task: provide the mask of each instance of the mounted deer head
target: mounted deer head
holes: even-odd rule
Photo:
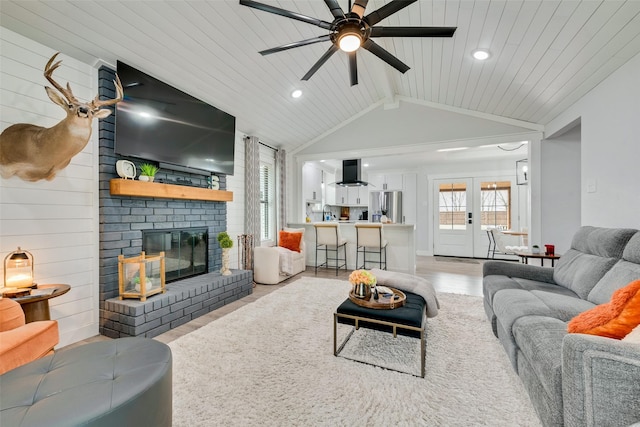
[[[49,87],[44,87],[51,101],[63,108],[67,115],[62,121],[50,128],[21,123],[10,126],[0,134],[0,174],[4,178],[15,176],[27,181],[37,181],[43,179],[52,180],[56,174],[70,163],[71,158],[84,149],[91,136],[93,118],[105,118],[111,114],[110,110],[100,108],[109,105],[113,105],[123,100],[123,89],[117,74],[114,82],[116,93],[115,99],[101,101],[98,96],[88,103],[80,102],[73,94],[68,82],[65,89],[53,79],[52,74],[61,65],[62,61],[54,62],[59,53],[55,53],[45,65],[44,75],[57,91]]]

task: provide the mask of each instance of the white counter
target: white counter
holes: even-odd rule
[[[387,270],[415,274],[416,268],[416,254],[415,225],[411,224],[383,224],[384,238],[388,241],[387,250]],[[356,253],[356,238],[355,221],[351,222],[339,222],[340,232],[343,238],[347,238],[347,266],[349,270],[355,269]],[[312,223],[290,223],[288,226],[292,228],[305,228],[306,262],[306,266],[315,266],[315,229]],[[324,262],[324,253],[318,255],[319,264]],[[367,268],[374,268],[378,265],[374,263],[372,264],[367,264]]]

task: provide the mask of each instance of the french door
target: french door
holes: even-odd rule
[[[488,230],[495,228],[504,230],[519,229],[519,208],[517,187],[512,176],[441,179],[434,180],[434,255],[486,258],[489,245]]]
[[[435,207],[434,224],[434,254],[467,257],[473,257],[473,219],[472,203],[473,197],[473,178],[461,178],[460,179],[434,180]]]

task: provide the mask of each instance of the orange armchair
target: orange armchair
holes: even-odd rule
[[[25,315],[19,303],[8,298],[0,298],[0,375],[15,368],[52,353],[54,347],[59,341],[59,334],[57,321],[52,320],[44,321],[38,321],[25,324]]]

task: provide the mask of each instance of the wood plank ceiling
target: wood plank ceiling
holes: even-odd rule
[[[378,24],[389,26],[458,26],[458,30],[452,39],[376,38],[377,42],[412,68],[404,76],[368,52],[358,52],[359,85],[350,88],[346,55],[338,51],[307,83],[299,80],[328,48],[330,43],[319,43],[263,57],[257,51],[327,33],[317,27],[239,5],[238,1],[1,1],[0,25],[59,51],[91,64],[101,60],[112,65],[119,59],[237,116],[237,129],[291,151],[335,127],[378,102],[399,96],[541,124],[547,123],[640,51],[640,1],[596,0],[572,1],[532,0],[420,0]],[[333,18],[322,0],[292,1],[261,0],[268,4],[329,21]],[[492,58],[483,62],[474,61],[470,53],[477,48],[489,49]],[[368,13],[389,2],[381,0],[371,0],[367,8]],[[291,99],[291,90],[299,88],[305,92],[300,99]],[[345,10],[348,2],[339,0]]]

